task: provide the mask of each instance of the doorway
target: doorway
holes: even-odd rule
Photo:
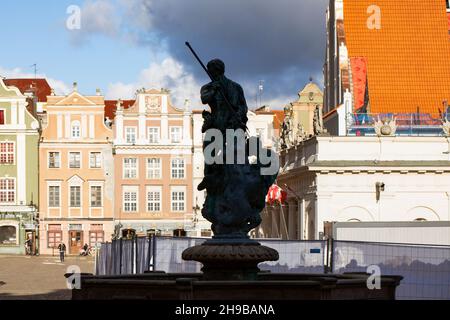
[[[83,232],[81,231],[70,231],[69,234],[69,254],[73,255],[77,255],[80,253],[81,249],[83,246]]]

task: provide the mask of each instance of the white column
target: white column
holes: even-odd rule
[[[19,101],[18,106],[18,123],[20,126],[24,126],[25,124],[25,118],[26,102],[20,103]]]
[[[141,144],[146,144],[146,118],[145,114],[141,113],[142,114],[139,114],[138,133],[138,139],[137,143],[143,145]]]
[[[169,142],[169,133],[168,116],[166,115],[162,115],[161,118],[161,143],[164,144],[168,144]]]
[[[297,230],[298,226],[297,223],[298,219],[297,218],[297,201],[293,200],[292,200],[290,201],[289,201],[288,230],[289,240],[296,240],[297,238]]]
[[[60,114],[58,114],[57,117],[57,137],[58,139],[62,139],[63,137],[63,116]]]
[[[71,128],[71,119],[70,114],[66,114],[65,117],[64,125],[65,129],[65,137],[66,139],[70,139],[71,137],[71,132],[70,134]]]
[[[191,134],[191,118],[190,113],[186,112],[183,117],[183,139],[186,145],[187,144],[192,143]]]
[[[116,114],[115,122],[116,138],[116,144],[123,144],[124,136],[124,122],[123,111],[119,110],[118,110]]]
[[[89,138],[91,139],[95,139],[95,116],[96,115],[92,114],[90,115],[89,116]]]
[[[13,126],[17,125],[17,110],[18,102],[12,102],[11,105],[11,123],[9,123]]]
[[[17,205],[26,205],[26,182],[27,184],[26,177],[26,137],[24,133],[17,133],[17,141],[16,145],[17,151],[17,178],[16,182],[17,186]]]
[[[167,114],[168,112],[168,97],[167,95],[163,95],[162,98],[161,113],[163,114]]]
[[[87,114],[83,114],[81,118],[81,135],[83,139],[87,138],[88,134],[87,127]]]
[[[298,231],[298,239],[301,240],[305,239],[305,215],[305,203],[304,199],[301,199],[298,203],[298,220],[299,224]]]

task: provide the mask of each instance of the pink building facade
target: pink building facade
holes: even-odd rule
[[[192,115],[188,108],[180,109],[173,106],[170,102],[169,92],[165,90],[142,90],[137,93],[135,104],[125,110],[120,104],[116,110],[113,127],[114,133],[115,217],[116,231],[123,231],[115,236],[123,236],[127,230],[133,230],[139,235],[144,235],[151,231],[157,231],[164,235],[180,235],[189,234],[193,219],[192,134]]]

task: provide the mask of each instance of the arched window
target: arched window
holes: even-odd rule
[[[81,137],[81,131],[80,122],[78,121],[74,121],[73,123],[72,121],[71,131],[71,135],[73,139],[77,139]]]

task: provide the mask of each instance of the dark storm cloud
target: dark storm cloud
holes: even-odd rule
[[[325,34],[325,13],[328,0],[175,0],[137,0],[139,4],[133,8],[141,10],[140,21],[146,21],[146,31],[165,40],[172,55],[186,65],[197,78],[205,76],[183,44],[187,39],[207,63],[208,59],[219,57],[226,62],[229,75],[245,83],[257,85],[258,80],[265,79],[269,95],[294,95],[307,80],[310,75],[316,76],[321,73],[324,57],[326,39]],[[140,41],[146,41],[144,36]]]

